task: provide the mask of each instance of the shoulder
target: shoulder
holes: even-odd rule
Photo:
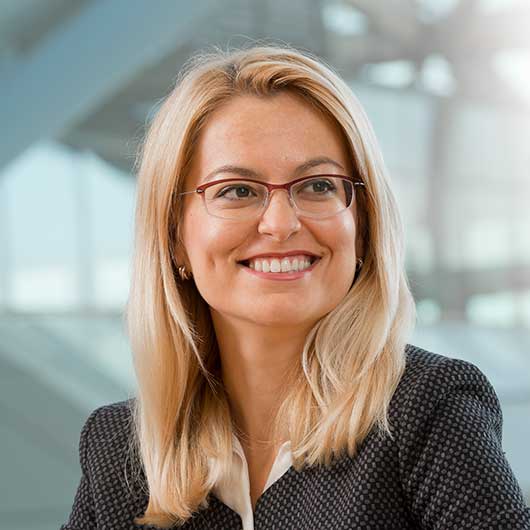
[[[132,398],[128,400],[108,404],[97,408],[90,413],[82,429],[80,439],[80,451],[81,463],[86,467],[85,471],[90,475],[96,473],[103,468],[111,468],[123,463],[125,455],[129,455],[133,448],[132,444],[134,433],[133,411],[136,399]]]
[[[68,524],[64,528],[96,528],[96,521],[103,520],[114,528],[125,528],[124,523],[136,528],[132,518],[143,513],[148,502],[148,488],[137,449],[134,421],[135,398],[129,400],[113,403],[97,408],[90,413],[81,431],[79,446],[79,454],[82,476],[75,498]],[[116,526],[112,523],[121,523]]]
[[[405,397],[409,399],[415,395],[435,394],[446,393],[461,387],[462,384],[474,385],[487,392],[492,392],[493,388],[489,380],[479,367],[468,361],[429,351],[407,343],[405,352],[406,356],[406,367],[396,391],[397,397]]]
[[[97,408],[90,413],[84,425],[83,429],[90,432],[92,441],[102,438],[107,442],[120,438],[123,434],[127,433],[132,424],[135,399],[131,399],[123,401],[107,404]]]
[[[434,415],[452,422],[456,417],[471,419],[478,421],[484,418],[484,412],[486,408],[493,429],[500,439],[502,435],[502,412],[500,403],[494,387],[481,369],[471,362],[433,352],[408,344],[406,348],[406,367],[392,399],[391,410],[400,427],[401,434],[408,431],[429,423]]]
[[[482,371],[470,362],[433,353],[408,344],[406,369],[394,395],[394,418],[397,429],[397,456],[401,486],[408,500],[411,512],[429,528],[491,528],[516,528],[515,524],[529,521],[529,515],[519,486],[502,448],[502,411],[498,397],[491,383]]]
[[[429,431],[432,435],[436,430],[447,433],[458,424],[468,427],[468,433],[473,426],[478,430],[487,430],[500,442],[502,438],[502,411],[499,399],[493,386],[481,369],[471,362],[428,351],[412,345],[406,345],[406,367],[391,402],[391,410],[402,442],[411,436],[416,436]]]
[[[111,429],[129,423],[132,418],[132,414],[136,401],[135,397],[127,400],[106,404],[95,409],[91,412],[87,420],[102,428]]]

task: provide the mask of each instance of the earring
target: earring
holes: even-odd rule
[[[187,280],[191,278],[192,274],[191,272],[186,271],[186,270],[185,266],[180,266],[179,268],[178,266],[178,271],[179,275],[182,280]]]
[[[363,264],[363,260],[360,258],[358,258],[357,261],[356,267],[356,271],[359,271],[361,268]]]

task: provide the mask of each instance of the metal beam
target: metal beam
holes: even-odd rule
[[[211,11],[212,1],[180,2],[173,0],[162,0],[152,3],[141,0],[94,0],[50,34],[26,57],[21,58],[9,72],[9,78],[3,79],[0,94],[0,119],[5,133],[0,144],[0,168],[40,138],[56,137],[98,107],[145,68],[157,62],[190,39],[199,21]]]

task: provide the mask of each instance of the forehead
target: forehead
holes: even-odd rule
[[[324,156],[334,159],[350,171],[350,158],[346,140],[340,127],[332,120],[300,97],[284,92],[272,96],[262,97],[247,95],[234,97],[212,113],[206,121],[193,150],[192,175],[196,183],[200,183],[202,177],[222,165],[234,164],[246,166],[264,174],[277,172],[288,173],[297,166],[312,158]]]

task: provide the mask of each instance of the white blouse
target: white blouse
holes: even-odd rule
[[[229,474],[222,477],[214,486],[213,491],[218,498],[225,504],[240,515],[242,520],[243,530],[254,530],[254,523],[253,512],[250,494],[250,483],[247,463],[244,451],[238,438],[233,433],[233,444],[234,448],[232,462],[232,466]],[[282,476],[292,466],[292,457],[289,440],[281,445],[271,469],[263,491],[264,491]]]

